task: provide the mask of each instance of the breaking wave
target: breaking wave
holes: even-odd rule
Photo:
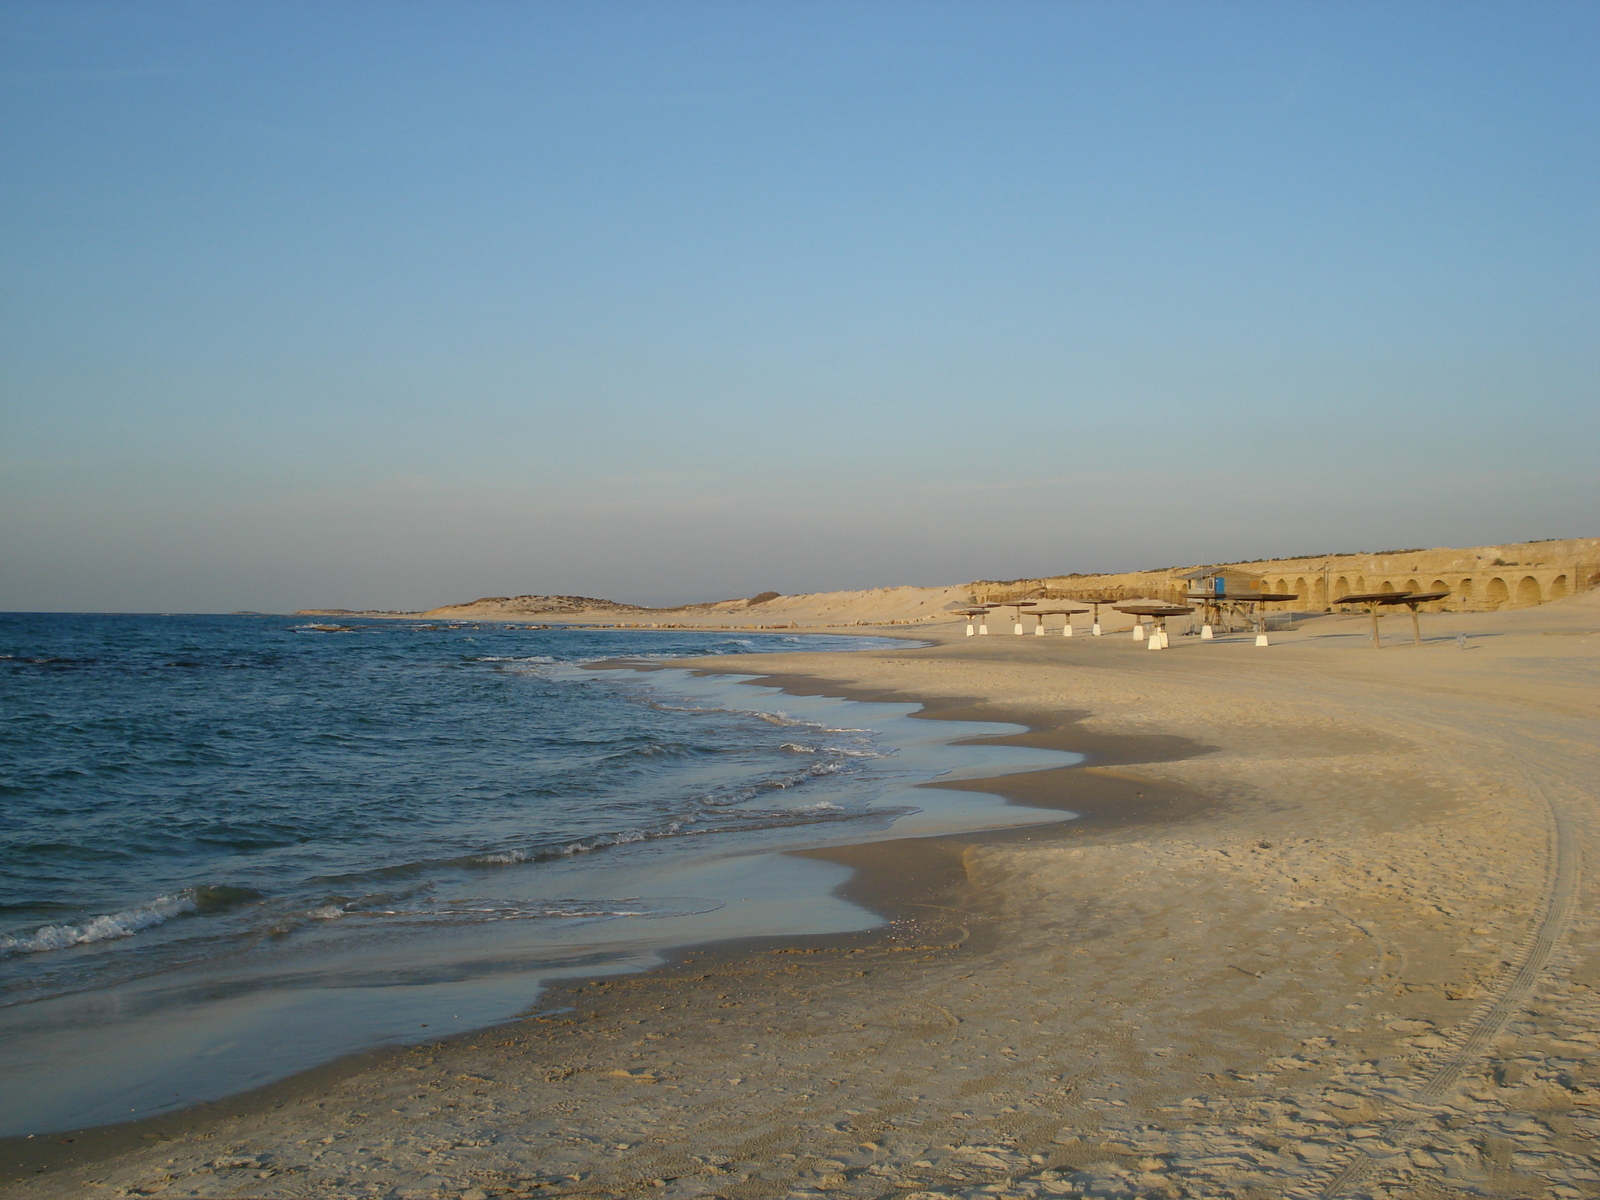
[[[252,889],[217,887],[195,887],[155,898],[142,904],[113,913],[94,917],[77,924],[46,925],[38,928],[32,934],[0,935],[0,956],[38,953],[130,937],[146,929],[161,925],[176,917],[218,910],[259,898],[260,894]]]
[[[649,915],[631,902],[421,902],[431,888],[467,896],[559,886],[539,867],[612,851],[610,858],[730,843],[793,827],[889,821],[899,814],[873,804],[895,771],[871,730],[833,727],[829,716],[796,699],[788,712],[759,712],[722,692],[675,694],[662,677],[577,669],[607,659],[671,660],[810,648],[871,649],[872,640],[739,632],[575,630],[496,623],[390,622],[352,614],[236,617],[9,617],[0,670],[21,703],[8,730],[23,766],[0,783],[9,823],[0,845],[0,991],[30,1001],[268,947],[292,955],[292,938],[345,915],[355,897],[386,918],[459,921]],[[222,879],[260,890],[195,885]],[[536,864],[521,877],[501,871]]]
[[[319,920],[335,920],[351,917],[382,918],[453,923],[543,919],[662,918],[702,914],[725,907],[722,901],[699,898],[652,898],[630,897],[615,899],[561,899],[516,901],[478,898],[415,902],[395,905],[367,904],[357,901],[344,904],[328,904],[310,911],[307,916]]]

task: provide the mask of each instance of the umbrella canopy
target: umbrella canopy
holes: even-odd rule
[[[1428,592],[1408,592],[1404,591],[1381,593],[1365,593],[1341,596],[1334,599],[1335,604],[1353,603],[1385,605],[1426,603],[1446,598],[1451,594],[1449,590]]]
[[[1335,599],[1334,604],[1367,604],[1371,616],[1373,644],[1376,649],[1382,647],[1378,628],[1379,620],[1377,609],[1381,607],[1404,604],[1409,608],[1413,627],[1414,643],[1420,646],[1421,640],[1417,609],[1418,604],[1440,600],[1451,594],[1448,590],[1427,592],[1394,592],[1366,593],[1342,596]]]

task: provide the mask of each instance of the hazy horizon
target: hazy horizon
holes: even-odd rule
[[[1586,3],[927,3],[485,3],[0,3],[0,77],[7,113],[0,472],[0,611],[280,611],[316,607],[418,610],[486,595],[577,594],[646,604],[1235,560],[1337,547],[1462,546],[1590,534],[1600,508],[1597,211],[1600,9]]]
[[[723,601],[748,599],[774,590],[764,589],[747,594],[710,596],[653,601],[571,592],[515,592],[453,597],[408,609],[307,603],[292,608],[215,610],[207,609],[4,610],[15,614],[29,612],[58,612],[64,615],[110,613],[180,615],[289,615],[297,610],[363,612],[419,612],[486,599],[503,599],[521,595],[580,596],[591,599],[632,604],[642,608],[664,610]],[[805,588],[777,594],[784,596],[806,595],[833,590],[852,591],[899,587],[941,588],[983,581],[1007,582],[997,577],[974,576],[970,578],[920,581],[884,580],[848,588],[832,589]],[[1464,546],[1452,547],[1380,548],[1280,554],[1272,558],[1286,560],[1368,556],[1476,548]],[[1243,564],[1268,559],[1210,559],[1126,567],[1107,567],[1102,571],[1080,572],[1076,574],[1117,574],[1167,570],[1193,566]],[[1569,538],[1505,539],[1497,543],[1477,543],[1478,547],[1578,540],[1586,535]],[[1014,579],[1047,578],[1074,572],[1046,571],[1017,575]]]

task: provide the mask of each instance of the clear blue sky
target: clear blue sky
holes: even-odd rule
[[[1200,562],[1243,556],[1599,534],[1600,4],[1584,3],[1155,3],[501,2],[1,2],[0,609],[213,610],[432,605],[487,594],[561,591],[648,602]]]

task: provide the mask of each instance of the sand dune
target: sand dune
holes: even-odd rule
[[[970,587],[887,587],[855,591],[786,596],[771,593],[753,598],[661,609],[654,609],[575,597],[530,596],[488,599],[431,609],[422,615],[433,618],[531,620],[557,619],[563,622],[632,627],[813,628],[859,624],[888,624],[949,618],[950,605],[970,603]]]
[[[1053,575],[1006,581],[981,581],[937,587],[899,586],[785,596],[769,591],[750,598],[658,608],[580,596],[534,594],[488,597],[412,613],[306,608],[299,615],[398,617],[572,623],[623,627],[835,629],[855,625],[885,625],[950,621],[951,608],[1035,596],[1079,604],[1084,597],[1107,596],[1122,601],[1141,599],[1179,600],[1189,588],[1180,577],[1188,566],[1117,574]],[[1268,606],[1276,610],[1322,610],[1330,597],[1365,589],[1450,587],[1454,595],[1443,606],[1454,610],[1523,607],[1600,586],[1600,539],[1590,538],[1452,549],[1414,550],[1253,561],[1239,565],[1279,590],[1291,589],[1301,601]],[[1122,618],[1103,612],[1106,620],[1128,625]]]

